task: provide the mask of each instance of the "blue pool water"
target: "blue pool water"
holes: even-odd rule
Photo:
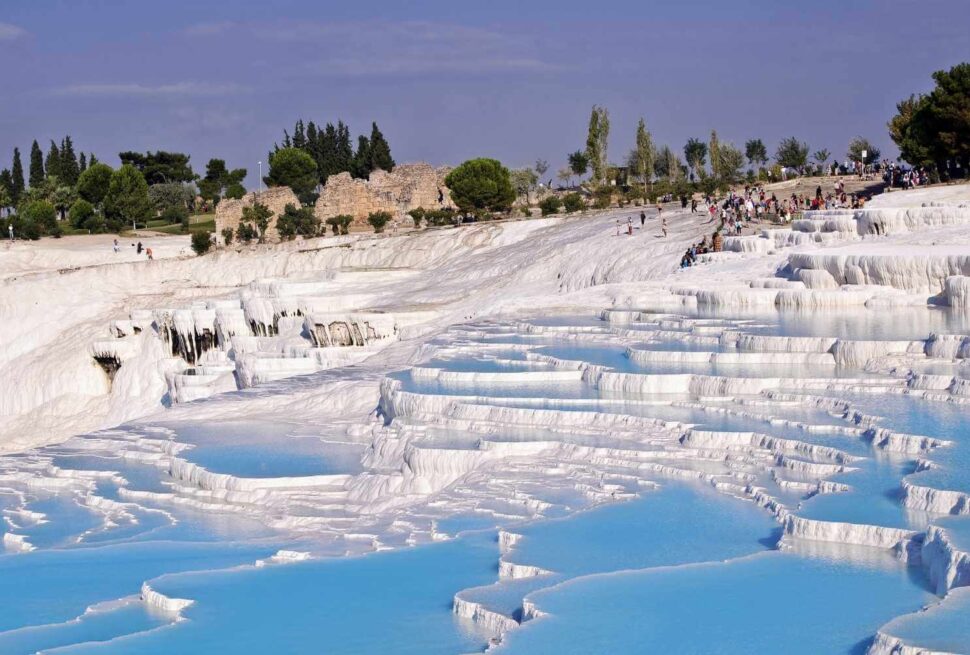
[[[814,655],[861,653],[878,628],[890,618],[914,610],[933,599],[931,595],[889,556],[880,564],[803,556],[774,551],[724,563],[703,564],[597,576],[572,581],[560,587],[534,593],[531,598],[541,611],[551,614],[509,634],[501,653],[558,654],[666,652],[689,655],[713,653],[747,655],[751,653],[784,653]]]
[[[170,596],[197,599],[197,604],[184,612],[189,620],[167,630],[97,646],[78,646],[64,651],[71,654],[134,653],[144,655],[215,652],[261,653],[307,653],[354,654],[359,653],[452,654],[482,650],[487,639],[473,624],[452,614],[450,600],[458,589],[485,583],[494,578],[497,549],[493,533],[468,536],[451,542],[355,558],[343,558],[229,572],[171,576],[159,582],[158,589]]]

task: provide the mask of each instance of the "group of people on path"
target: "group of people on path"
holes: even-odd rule
[[[662,203],[658,201],[656,207],[657,211],[657,215],[660,220],[660,226],[663,238],[667,236],[667,222],[666,218],[663,214],[663,208]],[[631,237],[634,233],[634,217],[627,217],[626,227],[624,232]],[[642,210],[639,217],[640,218],[641,230],[645,230],[646,215],[646,211]],[[619,236],[621,232],[621,223],[619,217],[616,220],[616,236]]]
[[[136,252],[139,256],[144,252],[148,260],[153,260],[153,252],[151,248],[143,246],[142,242],[138,240],[137,244],[130,244],[136,248]],[[115,253],[119,253],[121,248],[118,240],[116,237],[113,242],[113,250]]]

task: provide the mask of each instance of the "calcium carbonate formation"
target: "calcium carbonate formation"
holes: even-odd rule
[[[967,206],[876,207],[865,210],[809,213],[789,228],[725,239],[726,252],[712,254],[691,270],[660,276],[672,264],[678,244],[659,263],[624,245],[588,217],[566,224],[487,225],[402,238],[366,241],[328,253],[290,254],[295,271],[273,270],[213,297],[132,310],[91,335],[85,355],[97,370],[108,403],[135,403],[143,396],[170,408],[134,422],[73,437],[57,446],[0,458],[0,486],[12,500],[3,507],[5,549],[31,552],[30,527],[48,519],[29,507],[36,498],[65,493],[100,518],[100,524],[75,537],[80,544],[152,518],[174,523],[187,510],[241,516],[310,545],[256,560],[257,568],[426,543],[454,537],[439,526],[457,515],[477,515],[500,527],[495,585],[457,591],[453,611],[482,625],[495,638],[546,613],[529,594],[564,580],[564,574],[518,558],[523,538],[514,525],[641,496],[674,481],[685,481],[760,507],[778,522],[781,548],[796,551],[805,542],[883,550],[926,574],[944,608],[970,586],[970,549],[937,519],[970,517],[970,473],[958,466],[970,448],[968,435],[932,435],[899,429],[865,405],[865,399],[962,407],[970,403],[970,321],[959,322],[970,288],[970,257],[931,242],[970,225]],[[179,424],[267,418],[297,426],[323,444],[360,447],[359,462],[343,471],[270,475],[219,470],[196,457],[206,444],[180,431]],[[915,464],[899,481],[898,522],[841,521],[813,511],[813,499],[855,494],[861,504],[871,500],[862,484],[877,461],[894,459]],[[873,636],[870,654],[929,652],[893,633],[894,622]],[[164,597],[144,582],[141,601],[178,617],[193,601]],[[565,313],[536,316],[535,301],[551,293],[570,300]],[[5,400],[4,413],[29,416],[33,406],[25,391]],[[490,602],[498,588],[519,596],[513,609]],[[80,454],[109,461],[101,470],[69,463]],[[369,266],[309,275],[321,262]],[[57,377],[45,397],[54,403],[66,381]],[[684,240],[706,227],[685,217]],[[778,309],[793,320],[788,330],[777,328]],[[891,311],[907,329],[884,319]],[[143,483],[146,469],[158,483]]]

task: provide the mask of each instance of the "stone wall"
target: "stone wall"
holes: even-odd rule
[[[220,232],[227,227],[231,227],[237,234],[244,207],[253,206],[255,200],[258,196],[258,201],[269,208],[274,213],[270,219],[266,237],[268,241],[279,241],[275,226],[277,217],[282,214],[286,205],[291,204],[300,207],[300,201],[289,187],[273,187],[258,193],[253,192],[247,194],[241,199],[224,199],[219,202],[216,208],[215,223],[216,237],[221,244],[223,240]]]
[[[339,215],[350,215],[354,217],[354,224],[366,226],[366,218],[371,212],[386,211],[392,214],[396,222],[406,224],[412,222],[407,212],[415,208],[436,209],[454,206],[444,180],[450,169],[443,167],[437,169],[426,163],[397,165],[391,173],[380,170],[373,171],[368,180],[353,179],[348,172],[329,177],[315,206],[315,215],[323,222],[328,218]]]

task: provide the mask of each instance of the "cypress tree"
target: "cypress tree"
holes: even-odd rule
[[[26,188],[23,168],[19,148],[14,148],[13,161],[11,174],[12,180],[11,194],[15,204],[18,204]]]
[[[99,161],[94,154],[95,153],[89,153],[88,162],[88,167],[90,167],[98,163],[99,163]]]
[[[36,140],[32,142],[29,170],[29,184],[31,188],[37,188],[43,185],[45,177],[43,154]]]
[[[304,150],[307,150],[307,142],[303,120],[301,119],[296,122],[294,128],[294,132],[292,140],[292,147]]]
[[[69,186],[75,185],[80,172],[79,165],[71,137],[68,135],[62,140],[60,153],[59,176],[62,182]]]
[[[79,174],[84,172],[87,168],[87,163],[85,153],[82,152],[80,153],[79,164]]]
[[[361,134],[358,138],[358,147],[353,159],[351,174],[355,178],[366,179],[369,175],[371,171],[371,148],[368,138]]]
[[[342,121],[338,121],[336,132],[336,150],[335,165],[337,172],[351,172],[354,160],[354,152],[349,129]]]
[[[389,172],[393,170],[395,163],[391,155],[390,148],[388,143],[375,122],[373,122],[370,140],[370,166],[371,170],[380,169]]]
[[[59,150],[55,142],[51,139],[50,148],[45,160],[46,177],[57,177],[59,180],[61,176],[61,163]]]

